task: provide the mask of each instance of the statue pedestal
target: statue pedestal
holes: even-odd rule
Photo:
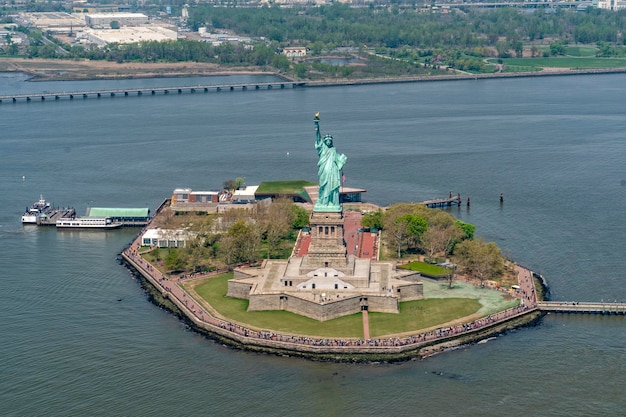
[[[343,224],[344,220],[342,212],[318,212],[314,211],[311,216],[310,220],[311,234],[311,242],[308,251],[308,267],[320,267],[343,268],[347,267],[347,251],[344,242],[344,231]]]

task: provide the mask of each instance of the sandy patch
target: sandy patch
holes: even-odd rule
[[[8,58],[0,60],[0,72],[23,72],[32,76],[34,80],[68,80],[91,79],[139,78],[152,77],[194,76],[215,75],[254,74],[272,74],[253,67],[222,67],[216,64],[192,62],[168,63],[121,63],[105,61],[73,60],[55,60]]]

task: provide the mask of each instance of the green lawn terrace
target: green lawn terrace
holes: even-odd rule
[[[306,203],[311,203],[317,199],[318,187],[317,183],[304,180],[285,180],[283,181],[266,181],[261,183],[256,191],[255,196],[257,200],[265,198],[277,198],[282,197],[291,199],[295,202]],[[354,188],[341,186],[340,191],[340,203],[347,203],[362,202],[362,195],[367,190],[360,188]]]
[[[456,280],[451,288],[445,283],[424,279],[424,299],[399,303],[399,313],[382,313],[370,312],[370,337],[386,337],[420,332],[442,326],[468,322],[519,305],[519,300],[502,291],[480,287]],[[233,277],[233,272],[212,277],[186,282],[182,284],[186,291],[203,306],[217,316],[236,322],[248,328],[283,333],[316,337],[363,338],[363,322],[360,312],[326,321],[320,321],[286,311],[247,311],[249,301],[226,296],[228,280]]]
[[[318,183],[304,180],[285,180],[281,181],[265,181],[260,183],[255,195],[257,199],[282,197],[292,199],[296,202],[309,203],[311,202],[311,198],[306,191],[304,187],[316,187]]]

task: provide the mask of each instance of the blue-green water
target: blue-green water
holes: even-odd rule
[[[367,188],[366,199],[382,205],[445,196],[451,191],[471,198],[472,206],[451,209],[459,218],[478,225],[478,234],[499,244],[510,257],[545,275],[557,300],[626,301],[625,271],[626,156],[626,74],[502,80],[443,82],[393,85],[217,93],[0,104],[0,289],[3,295],[0,322],[0,414],[14,416],[67,415],[287,415],[360,416],[364,415],[621,416],[626,408],[623,386],[626,381],[626,319],[619,317],[549,315],[536,327],[520,329],[484,344],[470,346],[423,360],[391,365],[353,365],[322,363],[247,353],[226,348],[189,331],[175,317],[150,304],[136,281],[115,260],[116,255],[134,236],[136,229],[102,233],[67,232],[23,226],[18,222],[24,208],[42,195],[58,205],[74,205],[81,214],[88,206],[155,207],[177,187],[216,189],[227,179],[244,176],[248,185],[276,179],[316,179],[313,114],[320,110],[322,132],[333,134],[338,151],[347,154],[346,185]],[[79,90],[120,86],[119,82],[27,83],[18,75],[0,75],[0,93]],[[185,80],[126,80],[124,85],[184,85]]]

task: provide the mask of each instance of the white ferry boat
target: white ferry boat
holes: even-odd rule
[[[36,224],[39,217],[42,213],[45,213],[51,209],[51,205],[40,195],[39,201],[35,202],[31,207],[27,208],[24,214],[22,216],[20,221],[24,224]]]
[[[57,229],[103,229],[107,230],[112,229],[116,229],[122,227],[122,223],[115,222],[109,217],[78,217],[76,218],[62,218],[56,221],[56,225]]]

